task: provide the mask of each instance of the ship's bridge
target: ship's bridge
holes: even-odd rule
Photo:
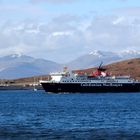
[[[57,82],[61,82],[60,81],[62,78],[66,73],[64,72],[58,72],[54,73],[50,73],[51,77],[51,81]]]

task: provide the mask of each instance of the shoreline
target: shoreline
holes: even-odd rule
[[[0,90],[43,90],[43,87],[41,85],[37,86],[29,86],[15,85],[0,85]]]

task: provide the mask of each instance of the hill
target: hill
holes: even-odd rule
[[[109,72],[113,75],[129,75],[133,78],[140,80],[140,58],[135,58],[137,59],[131,59],[123,61],[118,62],[103,66],[105,68],[106,68],[108,72]],[[78,70],[75,72],[83,72],[90,73],[96,69],[97,68],[88,68],[90,69]]]
[[[103,67],[107,69],[107,72],[111,73],[113,75],[129,75],[133,78],[138,79],[136,80],[140,80],[140,58],[136,58],[138,59],[131,59],[124,61],[122,61],[118,62],[103,66]],[[40,80],[48,80],[50,77],[47,75],[43,75],[39,76],[36,76],[32,77],[22,78],[10,80],[3,80],[3,83],[15,85],[29,85],[38,84]],[[96,68],[88,68],[90,69],[77,70],[74,72],[85,72],[89,74],[90,72],[91,74],[91,72],[96,70]]]
[[[0,57],[0,79],[15,79],[20,78],[37,76],[42,75],[46,75],[50,73],[51,72],[61,71],[63,66],[69,66],[67,67],[71,70],[82,69],[86,68],[97,67],[100,63],[102,61],[104,62],[104,66],[105,65],[120,61],[135,58],[140,58],[140,51],[136,51],[134,50],[122,52],[116,53],[118,52],[113,52],[99,51],[95,50],[90,53],[82,56],[66,64],[63,64],[63,62],[60,64],[52,61],[33,57],[21,54],[13,54],[2,57]]]
[[[24,55],[12,54],[13,55],[3,56],[5,57],[0,57],[0,78],[3,79],[14,79],[24,77],[30,77],[35,75],[39,75],[48,74],[52,71],[52,72],[60,70],[62,67],[61,65],[55,62],[47,60],[42,59],[38,59],[28,56]]]
[[[140,80],[140,58],[136,58],[138,59],[131,59],[124,61],[111,64],[106,66],[107,69],[112,72],[113,75],[121,75],[119,74],[124,75],[129,75],[134,78]]]

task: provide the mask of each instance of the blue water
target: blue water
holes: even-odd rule
[[[97,140],[122,140],[135,140],[140,139],[140,93],[121,93],[113,94],[109,93],[105,94],[47,94],[43,91],[36,91],[38,92],[30,91],[0,91],[0,139],[9,140],[13,139],[16,140],[28,139],[35,140],[57,139],[67,140],[71,139],[84,140]]]

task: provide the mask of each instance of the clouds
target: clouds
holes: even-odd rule
[[[78,2],[78,1],[82,3],[84,1],[82,0],[30,0],[32,4],[33,2],[34,4],[37,3],[44,3],[57,4],[68,4]],[[98,2],[111,1],[109,0],[98,0]],[[118,1],[125,2],[129,0],[113,0],[116,1]],[[96,0],[93,0],[93,2],[96,2]],[[92,2],[91,1],[91,3],[92,3]]]
[[[41,2],[45,3],[44,2],[48,3],[57,4],[69,3],[78,2],[76,1],[81,1],[82,3],[82,0],[31,0],[32,3],[43,3]],[[113,0],[116,1],[120,1],[124,2],[128,0]],[[105,0],[97,0],[99,1],[101,1],[101,2]],[[110,1],[108,0],[106,0],[106,1]],[[96,1],[96,0],[92,0],[95,1]]]
[[[123,0],[100,0],[100,2],[96,0],[94,2],[89,0],[85,1],[79,0],[32,0],[32,5],[30,0],[28,0],[28,3],[22,2],[12,4],[8,3],[6,4],[0,5],[0,10],[2,14],[0,16],[2,22],[0,24],[0,55],[5,55],[11,53],[21,53],[33,56],[34,57],[41,57],[52,60],[60,62],[69,61],[77,57],[94,50],[119,51],[126,49],[140,49],[140,43],[139,39],[140,33],[140,16],[139,18],[140,11],[140,7],[119,8],[114,6],[113,10],[108,9],[108,13],[104,8],[104,4],[109,7],[114,2],[119,2]],[[91,13],[91,9],[92,10],[98,13],[97,14]],[[98,9],[102,12],[99,13],[95,10]],[[63,4],[60,6],[54,4]],[[109,1],[112,2],[109,5]]]
[[[88,53],[93,50],[119,51],[126,49],[133,49],[140,50],[140,43],[139,39],[140,33],[140,18],[138,17],[134,18],[122,16],[102,16],[94,18],[88,21],[82,20],[82,18],[69,15],[65,16],[60,16],[52,20],[48,23],[43,22],[27,21],[25,20],[21,22],[8,22],[3,24],[0,28],[0,48],[1,50],[0,55],[5,55],[9,53],[21,53],[29,55],[36,57],[42,57],[53,60],[59,62],[65,62],[73,59],[83,54]]]
[[[140,49],[140,43],[138,39],[137,41],[137,37],[140,33],[140,28],[139,30],[140,23],[138,27],[135,23],[132,27],[132,23],[137,19],[132,19],[127,17],[123,17],[116,16],[112,17],[102,17],[98,19],[94,20],[90,26],[88,28],[84,34],[88,36],[87,39],[88,44],[89,42],[88,48],[90,45],[91,49],[93,45],[93,48],[102,50],[104,49],[114,51],[120,51],[123,49],[131,48]]]
[[[2,2],[1,4],[0,2],[0,17],[1,21],[11,20],[16,21],[24,20],[28,18],[28,20],[32,20],[33,18],[36,19],[39,17],[46,15],[47,11],[41,8],[37,5],[34,5],[30,3],[9,3],[11,2],[6,3]]]
[[[128,17],[132,16],[130,17],[134,17],[134,18],[139,16],[140,14],[140,7],[131,7],[127,8],[119,8],[115,9],[111,12],[113,12],[113,14],[118,15],[124,15],[126,17],[127,16]]]
[[[74,21],[70,20],[67,22],[63,22],[65,16],[64,15],[63,20],[59,19],[55,19],[48,23],[35,22],[33,21],[28,22],[25,20],[21,22],[5,22],[0,28],[0,47],[1,51],[0,55],[5,55],[9,53],[17,52],[35,56],[36,57],[46,57],[52,59],[56,59],[56,53],[59,58],[58,60],[61,60],[68,56],[71,57],[73,56],[73,52],[78,52],[79,48],[80,45],[81,47],[80,51],[81,50],[82,52],[83,47],[83,43],[82,32],[75,27],[75,22],[73,26],[72,24],[73,22]],[[4,54],[4,49],[6,50]],[[71,15],[70,18],[72,18]],[[68,18],[69,17],[65,18],[68,19]],[[63,55],[63,56],[60,55],[64,54]],[[79,54],[80,55],[81,52]]]
[[[40,3],[45,2],[55,4],[59,4],[68,3],[72,3],[76,1],[79,1],[77,0],[31,0],[32,3]]]

